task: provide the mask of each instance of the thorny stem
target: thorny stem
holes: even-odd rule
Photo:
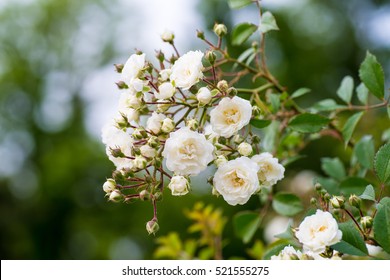
[[[366,239],[366,235],[362,229],[359,224],[351,213],[351,212],[346,209],[344,209],[344,210],[353,221],[358,228],[364,238],[365,239]]]

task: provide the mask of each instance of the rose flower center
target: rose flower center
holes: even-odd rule
[[[225,122],[228,124],[236,124],[239,120],[241,116],[239,111],[235,109],[227,109],[229,110],[225,110],[223,113],[225,117]]]

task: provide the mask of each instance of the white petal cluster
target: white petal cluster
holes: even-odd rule
[[[179,176],[173,176],[168,186],[169,190],[170,189],[173,196],[181,196],[187,194],[189,191],[189,183],[187,179],[183,176],[177,175]]]
[[[219,103],[210,113],[210,122],[212,126],[214,132],[221,136],[228,138],[232,136],[238,132],[242,128],[249,123],[252,115],[252,107],[249,101],[236,96],[232,98],[224,97]]]
[[[258,177],[262,186],[266,187],[270,187],[280,180],[284,178],[284,174],[285,168],[279,163],[277,158],[273,157],[271,153],[265,152],[258,155],[253,156],[251,159],[259,166]]]
[[[145,66],[145,54],[139,54],[141,55],[133,54],[128,59],[124,65],[121,74],[122,81],[126,83],[128,86],[134,82],[136,83],[140,83],[136,80]]]
[[[132,156],[132,151],[134,139],[132,137],[130,133],[117,128],[111,121],[110,123],[104,126],[102,130],[102,141],[106,146],[106,153],[108,157],[115,165],[117,169],[128,168],[133,168],[133,163],[131,159],[127,158]],[[123,153],[125,157],[115,157],[111,154],[113,149],[119,149]]]
[[[257,175],[259,168],[256,163],[247,157],[242,157],[229,161],[226,163],[221,165],[215,173],[213,181],[215,189],[221,194],[226,202],[231,205],[245,204],[253,194],[259,191],[260,187]]]
[[[195,84],[201,79],[203,78],[203,71],[202,73],[203,68],[202,59],[204,55],[202,51],[190,51],[183,55],[176,61],[172,67],[172,72],[170,76],[170,80],[174,82],[175,86],[182,89],[188,89]]]
[[[301,259],[303,254],[302,253],[301,251],[297,250],[293,247],[289,245],[288,245],[277,255],[272,256],[271,259],[272,260],[290,260],[295,259],[293,260]]]
[[[199,103],[204,105],[210,103],[211,99],[212,99],[212,95],[210,91],[207,87],[203,87],[199,89],[197,94],[196,96]]]
[[[157,135],[158,134],[160,133],[162,125],[163,122],[166,117],[164,114],[153,112],[151,117],[148,118],[146,125],[147,129]]]
[[[174,95],[175,91],[175,87],[169,82],[164,82],[158,87],[158,91],[156,92],[155,93],[155,97],[160,100],[171,98]]]
[[[163,156],[166,160],[166,165],[168,169],[178,175],[196,175],[203,171],[213,159],[214,146],[206,140],[204,135],[191,130],[187,127],[183,127],[176,131],[171,133],[169,137],[166,141],[164,149],[162,153]]]
[[[315,214],[307,217],[303,220],[298,229],[295,235],[298,239],[303,245],[304,251],[315,253],[321,253],[325,250],[326,246],[330,246],[337,243],[341,240],[342,236],[342,232],[339,230],[337,222],[329,212],[325,212],[318,209]]]

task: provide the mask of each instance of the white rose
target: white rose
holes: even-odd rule
[[[216,189],[223,197],[226,202],[231,205],[244,204],[248,201],[251,195],[259,191],[259,184],[257,174],[259,167],[253,161],[246,157],[242,157],[229,161],[219,167],[214,176],[213,183]]]
[[[133,80],[132,78],[128,84],[129,90],[133,91],[135,93],[140,92],[144,92],[144,88],[148,85],[148,81],[146,80],[142,80],[138,78],[134,78]],[[148,86],[147,89],[149,89]]]
[[[119,129],[111,122],[104,126],[102,130],[102,141],[106,146],[106,153],[109,158],[115,165],[117,169],[128,168],[133,168],[133,161],[126,157],[132,157],[132,151],[134,139],[132,137],[129,133]],[[111,154],[112,149],[119,149],[123,153],[125,157],[115,157]]]
[[[169,82],[163,82],[158,88],[158,92],[155,92],[155,97],[160,100],[165,99],[171,98],[174,95],[175,91],[175,87]]]
[[[120,94],[119,103],[118,108],[119,106],[119,111],[125,110],[129,108],[136,109],[137,109],[141,106],[142,102],[142,99],[137,97],[134,93],[128,90],[126,91],[122,91]]]
[[[278,163],[278,159],[273,157],[271,153],[265,152],[258,155],[253,156],[251,159],[258,164],[259,168],[258,176],[261,185],[266,187],[270,187],[283,178],[285,169],[282,165]]]
[[[128,59],[124,65],[124,66],[121,73],[121,78],[127,85],[131,84],[132,80],[138,77],[145,66],[145,54],[139,54],[141,55],[133,54]]]
[[[169,80],[174,81],[176,87],[184,89],[188,89],[195,84],[201,79],[203,78],[203,71],[202,58],[204,54],[200,51],[190,51],[182,56],[176,61],[172,67],[172,73]]]
[[[252,107],[249,101],[236,96],[231,99],[227,97],[222,99],[218,105],[210,113],[210,122],[212,126],[214,132],[221,136],[226,137],[230,137],[238,132],[242,128],[250,122],[252,111]]]
[[[249,156],[252,152],[253,151],[252,147],[249,143],[243,142],[238,146],[238,152],[243,156]]]
[[[200,88],[196,96],[199,103],[203,104],[207,104],[211,101],[212,97],[210,90],[206,87],[201,87],[203,88]]]
[[[298,239],[303,245],[303,249],[310,252],[315,253],[320,253],[324,251],[326,246],[330,246],[337,243],[341,240],[342,236],[342,232],[338,228],[337,222],[329,212],[324,212],[318,209],[315,214],[310,216],[307,216],[300,225],[295,235]]]
[[[174,34],[170,31],[166,30],[162,33],[164,34],[161,34],[161,39],[165,42],[172,42],[174,39]]]
[[[152,158],[155,157],[157,152],[155,148],[153,148],[150,146],[146,144],[147,145],[144,145],[140,147],[140,151],[141,155],[148,158]]]
[[[166,117],[164,114],[160,114],[155,112],[153,112],[151,117],[148,118],[146,126],[148,130],[154,133],[154,134],[158,134],[161,130],[162,123],[163,121]]]
[[[302,252],[289,245],[285,247],[284,248],[278,255],[271,256],[271,260],[282,260],[301,259],[302,257]]]
[[[172,195],[177,196],[181,196],[187,194],[189,191],[189,183],[187,179],[183,176],[173,176],[168,186],[168,187],[171,191]]]
[[[161,81],[167,81],[169,78],[172,72],[173,71],[169,68],[165,69],[164,69],[159,72],[160,77]]]
[[[213,160],[213,156],[214,146],[206,140],[205,135],[192,131],[188,127],[184,127],[174,132],[170,133],[170,137],[166,141],[162,155],[166,158],[166,165],[169,170],[174,172],[179,175],[197,175],[207,167],[208,163]]]

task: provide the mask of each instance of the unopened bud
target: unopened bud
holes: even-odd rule
[[[245,142],[241,143],[238,147],[238,152],[243,156],[249,156],[253,151],[252,146],[248,143]]]
[[[171,58],[169,60],[172,65],[173,63],[174,65],[175,61],[179,58],[177,57],[176,56],[172,54]]]
[[[322,190],[322,185],[320,183],[316,183],[314,186],[316,191],[319,192]]]
[[[122,64],[114,64],[115,70],[119,73],[121,73],[124,67],[124,65]]]
[[[158,51],[156,51],[156,58],[161,62],[163,62],[165,60],[165,56],[163,52],[160,50]]]
[[[214,186],[212,189],[212,195],[219,197],[220,195],[220,194],[216,189]]]
[[[197,30],[197,37],[201,39],[202,40],[206,39],[205,38],[204,33],[205,32]]]
[[[233,141],[235,144],[239,144],[243,142],[244,140],[242,136],[238,134],[237,134],[233,137]]]
[[[143,190],[139,193],[139,197],[141,201],[148,200],[150,196],[150,194],[147,190]]]
[[[252,115],[255,117],[257,117],[261,115],[261,110],[258,106],[254,105],[253,107],[252,105]]]
[[[146,161],[145,157],[141,156],[136,156],[136,157],[133,162],[134,163],[134,167],[138,169],[143,169],[145,168],[147,164],[147,159]]]
[[[231,87],[227,89],[227,92],[228,96],[233,97],[237,95],[238,93],[237,89],[233,87]]]
[[[226,35],[227,33],[227,27],[223,24],[217,24],[217,22],[214,26],[213,30],[215,34],[219,37],[222,37]]]
[[[121,171],[117,170],[114,170],[112,173],[113,180],[115,181],[119,181],[124,179],[124,177]]]
[[[157,152],[155,148],[153,148],[150,146],[146,144],[146,145],[141,146],[140,149],[140,154],[145,157],[147,158],[151,158],[155,157]]]
[[[135,176],[134,172],[129,168],[123,168],[121,171],[121,172],[123,176],[123,177],[128,178],[134,178]]]
[[[151,221],[147,222],[146,227],[147,232],[150,234],[154,234],[159,230],[159,226],[157,222],[157,219],[152,219]]]
[[[330,200],[331,205],[336,209],[343,209],[344,207],[345,200],[344,197],[340,196],[333,196]]]
[[[211,91],[206,87],[201,87],[198,91],[196,97],[200,104],[201,105],[205,105],[207,104],[211,101],[212,97]]]
[[[217,156],[217,157],[214,162],[217,167],[220,167],[221,165],[226,163],[227,162],[228,162],[227,158],[225,156],[221,155]]]
[[[259,45],[260,44],[256,41],[253,41],[251,45],[253,49],[254,48],[256,51],[258,49]]]
[[[253,144],[257,144],[261,142],[261,140],[259,136],[257,135],[253,135],[251,138],[251,140]]]
[[[119,114],[119,116],[115,118],[115,121],[116,125],[119,129],[123,129],[128,127],[129,125],[128,119],[125,115],[121,114]]]
[[[218,138],[218,142],[223,145],[226,145],[227,143],[227,139],[224,137],[222,136]]]
[[[360,209],[362,200],[360,200],[362,199],[354,194],[352,194],[349,198],[349,203],[350,205],[359,209]]]
[[[167,133],[169,133],[173,131],[175,127],[175,125],[174,121],[170,118],[165,118],[162,123],[162,124],[161,128],[162,132]]]
[[[121,81],[117,81],[119,82],[116,82],[117,87],[120,89],[124,89],[128,88],[128,87],[125,82]]]
[[[229,86],[227,81],[226,80],[222,80],[217,83],[217,88],[222,91],[225,92],[228,90]]]
[[[148,141],[147,144],[153,148],[158,148],[160,144],[160,143],[157,137],[155,136],[151,136]]]
[[[211,50],[207,52],[205,56],[205,58],[209,61],[211,65],[213,65],[216,59],[216,53],[215,55],[214,51]]]
[[[317,199],[313,197],[312,199],[311,197],[310,204],[314,206],[317,205]]]
[[[174,35],[171,31],[166,30],[161,36],[161,38],[164,42],[168,42],[168,43],[172,44],[175,36]]]
[[[368,229],[371,228],[373,224],[373,220],[371,216],[365,216],[361,218],[360,222],[364,229]]]
[[[158,157],[155,157],[153,160],[153,166],[155,166],[158,170],[162,165],[162,159]]]
[[[121,150],[120,148],[110,148],[111,155],[116,158],[120,157],[124,157],[124,155]]]
[[[324,190],[326,192],[322,192],[323,194],[323,199],[326,201],[330,201],[331,197],[331,195]]]
[[[111,179],[107,179],[107,181],[103,184],[103,188],[104,192],[108,193],[106,194],[110,193],[116,189],[116,184],[115,180],[110,178]]]
[[[186,126],[192,130],[194,130],[194,131],[198,129],[199,125],[198,121],[196,119],[190,118],[192,119],[188,119],[186,122]]]
[[[132,136],[132,137],[138,140],[143,139],[145,136],[144,129],[140,128],[137,128],[133,131]]]
[[[117,190],[115,190],[110,193],[109,198],[108,200],[114,202],[119,202],[123,200],[123,196],[121,192]]]
[[[163,196],[162,192],[158,191],[153,194],[153,199],[156,201],[161,201],[163,197]]]

